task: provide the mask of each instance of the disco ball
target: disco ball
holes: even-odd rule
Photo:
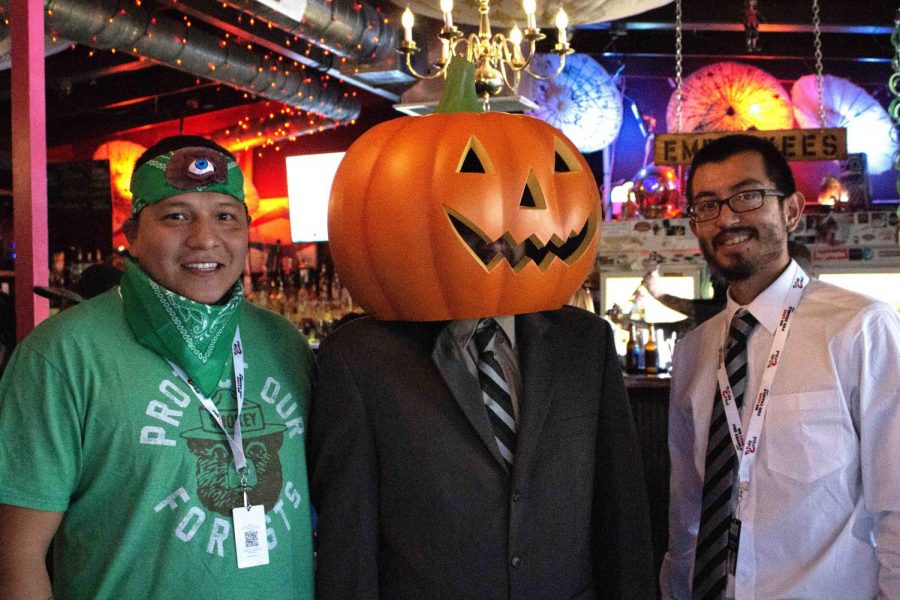
[[[682,215],[682,201],[679,178],[676,171],[669,167],[652,165],[640,169],[633,179],[633,187],[632,192],[638,212],[642,217],[651,219],[658,218],[675,218]]]

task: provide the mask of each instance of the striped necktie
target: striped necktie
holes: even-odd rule
[[[720,394],[717,389],[712,413],[706,457],[702,501],[702,510],[696,552],[693,585],[693,599],[724,599],[727,581],[726,567],[728,532],[735,508],[733,486],[738,463]],[[758,321],[744,308],[737,311],[733,317],[725,350],[725,366],[737,408],[742,406],[747,376],[747,339]]]
[[[479,383],[489,419],[492,425],[500,454],[510,469],[513,463],[516,439],[516,425],[510,390],[494,351],[499,326],[494,319],[488,318],[479,322],[474,337],[476,348],[478,352],[477,364]]]

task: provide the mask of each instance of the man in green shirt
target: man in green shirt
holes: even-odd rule
[[[121,285],[42,323],[17,349],[0,384],[0,577],[3,598],[49,598],[52,590],[44,560],[50,543],[54,539],[52,594],[72,598],[313,598],[312,536],[305,458],[306,421],[313,361],[305,340],[285,319],[244,302],[240,278],[247,258],[249,218],[244,201],[243,177],[231,153],[204,138],[178,136],[161,141],[138,159],[132,180],[132,216],[125,226],[131,253]]]

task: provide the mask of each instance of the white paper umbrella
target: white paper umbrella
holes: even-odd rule
[[[522,82],[530,85],[530,90],[525,91],[525,86],[520,86],[520,90],[537,104],[538,108],[527,113],[547,122],[563,132],[583,154],[600,150],[613,141],[621,128],[623,116],[622,97],[612,78],[598,62],[583,54],[574,54],[567,57],[564,69],[556,78],[548,81],[527,79]],[[550,54],[539,54],[533,60],[533,69],[540,74],[553,73],[558,65],[558,56]]]
[[[708,131],[732,131],[789,129],[794,124],[789,94],[774,77],[762,70],[753,66],[734,62],[721,62],[708,65],[692,73],[682,82],[682,115],[681,132]],[[667,108],[667,131],[677,132],[677,93],[672,93]]]
[[[823,75],[823,97],[826,127],[843,127],[847,129],[847,150],[851,153],[867,153],[869,174],[879,174],[892,169],[892,157],[898,146],[891,138],[892,121],[886,110],[864,90],[847,79],[828,75]],[[791,90],[795,119],[801,128],[813,128],[820,127],[817,84],[815,75],[805,75],[797,80]]]
[[[620,19],[642,13],[669,4],[673,0],[537,0],[536,20],[539,27],[550,29],[544,33],[555,37],[554,23],[556,15],[560,7],[565,9],[569,17],[570,25],[604,22]],[[511,28],[514,22],[523,27],[525,16],[521,0],[490,0],[490,19],[494,31]],[[475,25],[479,24],[479,0],[454,0],[453,18],[456,23]],[[408,6],[417,15],[428,16],[439,20],[443,18],[437,0],[391,0],[396,5],[402,7]]]

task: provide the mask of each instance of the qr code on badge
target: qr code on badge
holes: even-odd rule
[[[244,530],[244,548],[255,548],[259,546],[258,531],[254,529],[255,530]]]

